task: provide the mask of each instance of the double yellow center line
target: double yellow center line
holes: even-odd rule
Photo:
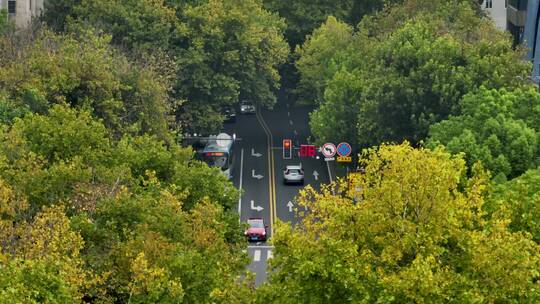
[[[275,181],[274,158],[272,148],[273,141],[273,137],[271,132],[268,126],[261,115],[259,107],[257,107],[256,114],[258,120],[260,124],[267,136],[268,156],[268,162],[269,174],[268,178],[269,186],[269,195],[270,217],[270,226],[271,234],[273,237],[274,222],[276,218],[276,200]]]

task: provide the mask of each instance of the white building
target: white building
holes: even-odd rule
[[[25,27],[31,22],[32,18],[41,15],[44,5],[44,0],[0,0],[0,9],[4,9],[7,10],[9,19],[14,21],[17,27]]]
[[[481,4],[481,8],[492,18],[494,22],[497,27],[503,30],[507,30],[507,0],[484,0]]]

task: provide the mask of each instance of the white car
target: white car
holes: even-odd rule
[[[243,114],[255,114],[256,108],[255,110],[255,106],[251,103],[247,101],[241,101],[240,104],[240,113]]]
[[[294,183],[303,184],[304,184],[304,171],[301,166],[302,165],[289,165],[291,166],[286,166],[286,168],[283,173],[284,180],[284,184]]]

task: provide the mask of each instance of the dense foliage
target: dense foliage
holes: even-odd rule
[[[2,247],[0,263],[4,283],[10,275],[17,279],[3,285],[5,299],[26,299],[30,301],[75,302],[81,299],[110,302],[131,302],[204,303],[234,283],[245,268],[246,256],[240,251],[245,246],[237,216],[232,212],[238,193],[218,171],[191,159],[191,150],[166,143],[151,135],[134,136],[126,135],[119,141],[113,140],[109,130],[86,111],[78,111],[63,105],[53,105],[47,115],[29,114],[22,119],[16,118],[12,126],[3,126],[0,135],[0,211],[2,215]]]
[[[279,87],[280,78],[276,68],[286,60],[288,49],[282,34],[284,23],[277,15],[266,11],[259,0],[158,1],[137,1],[83,0],[51,5],[44,18],[54,27],[58,21],[56,14],[67,14],[66,23],[55,28],[75,28],[91,26],[112,35],[112,43],[132,53],[144,58],[156,52],[162,52],[175,73],[173,97],[185,101],[181,106],[174,106],[174,111],[182,129],[186,131],[209,134],[220,130],[223,117],[221,111],[223,107],[233,105],[241,99],[250,100],[257,104],[270,107],[275,103],[275,92]]]
[[[468,1],[434,1],[425,7],[419,5],[424,1],[410,0],[403,5],[388,8],[384,12],[362,21],[354,32],[346,25],[330,19],[309,38],[299,51],[300,58],[297,63],[301,77],[299,90],[305,102],[315,102],[319,107],[311,116],[311,129],[318,141],[339,140],[353,141],[362,146],[370,146],[385,141],[401,141],[405,139],[417,143],[426,137],[430,125],[460,112],[460,101],[463,95],[482,86],[489,88],[516,87],[523,83],[530,65],[521,58],[522,53],[513,49],[508,35],[493,28],[492,23],[478,16]],[[334,49],[334,44],[341,46]]]
[[[309,35],[326,20],[327,17],[332,16],[350,24],[355,25],[360,21],[362,17],[377,10],[382,8],[385,3],[400,3],[402,0],[344,0],[340,1],[326,0],[299,0],[295,1],[279,0],[264,0],[265,7],[272,11],[278,12],[286,21],[287,25],[285,36],[292,47],[302,44],[307,36]]]
[[[464,152],[470,166],[480,160],[499,181],[519,176],[528,169],[537,167],[540,163],[540,94],[534,89],[507,91],[503,89],[499,90],[482,88],[476,93],[471,93],[463,97],[460,105],[462,110],[460,115],[451,117],[430,127],[430,135],[428,145],[433,146],[443,144],[447,150],[453,153]]]
[[[500,302],[533,303],[540,301],[539,285],[540,247],[526,233],[510,231],[504,212],[495,212],[489,216],[483,211],[489,191],[487,177],[478,167],[471,178],[465,178],[463,172],[466,168],[464,161],[441,150],[413,149],[407,143],[399,146],[382,145],[379,149],[369,150],[362,156],[366,174],[354,176],[340,184],[335,195],[328,189],[318,192],[307,188],[299,198],[299,205],[308,206],[309,211],[297,226],[280,225],[274,237],[275,253],[270,284],[264,288],[265,296],[275,303],[372,303],[496,303]]]
[[[528,171],[522,175],[508,182],[496,186],[494,193],[489,206],[491,210],[495,210],[502,209],[509,213],[511,220],[509,228],[515,231],[520,231],[530,233],[536,242],[540,243],[540,211],[540,169],[536,168]]]
[[[531,65],[522,59],[523,49],[513,48],[508,35],[495,29],[478,9],[477,0],[297,0],[46,0],[43,22],[15,31],[4,10],[0,10],[0,249],[0,303],[540,303],[540,94],[525,81]],[[193,151],[175,143],[179,132],[213,133],[221,129],[223,108],[244,99],[271,108],[281,81],[278,70],[289,55],[300,76],[295,90],[300,102],[317,107],[309,118],[315,141],[350,142],[355,149],[377,145],[362,152],[360,165],[364,170],[316,191],[308,187],[297,197],[299,222],[293,226],[278,221],[270,243],[274,246],[268,282],[255,290],[247,265],[246,245],[236,210],[238,191],[218,170],[193,159]],[[296,74],[290,65],[281,72]],[[412,141],[398,145],[384,142]]]
[[[110,36],[97,34],[91,30],[81,31],[77,37],[73,34],[59,35],[47,30],[39,30],[35,33],[27,32],[15,33],[0,37],[0,50],[3,55],[0,61],[0,121],[7,122],[27,112],[45,113],[52,104],[66,103],[73,107],[90,109],[93,115],[103,120],[105,126],[113,130],[117,136],[126,133],[137,134],[148,133],[157,135],[163,138],[167,137],[169,126],[173,122],[170,118],[171,108],[175,101],[168,93],[171,85],[151,67],[133,62],[110,46]]]

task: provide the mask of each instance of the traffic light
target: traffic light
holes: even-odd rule
[[[283,142],[283,158],[286,159],[291,159],[292,157],[292,144],[291,139],[284,139]]]

